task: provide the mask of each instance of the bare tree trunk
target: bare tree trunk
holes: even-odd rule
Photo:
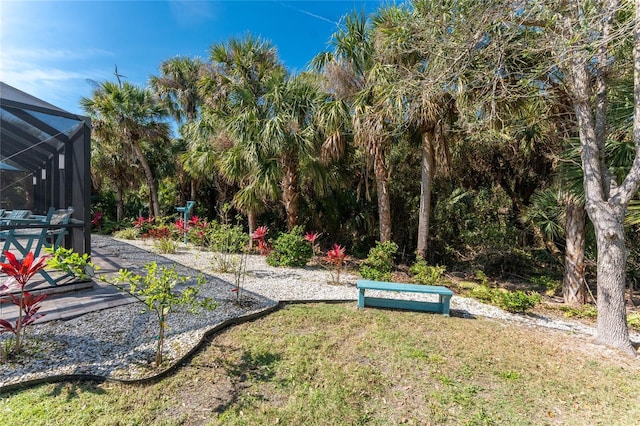
[[[195,201],[197,193],[197,182],[195,178],[190,178],[190,200]]]
[[[253,210],[249,210],[247,214],[248,219],[249,233],[250,237],[249,242],[249,248],[252,249],[253,247],[253,240],[251,236],[257,228],[257,213]]]
[[[116,186],[116,196],[117,200],[116,213],[116,220],[119,222],[123,220],[124,214],[124,191],[120,186]]]
[[[132,145],[137,158],[142,166],[147,184],[149,188],[150,194],[150,199],[152,207],[152,212],[155,217],[160,217],[160,212],[157,191],[152,171],[143,153],[138,141],[132,141]]]
[[[598,309],[597,328],[597,342],[616,347],[632,355],[636,355],[636,352],[630,341],[626,317],[625,301],[626,279],[625,275],[626,269],[626,261],[628,253],[625,246],[623,223],[618,216],[605,207],[599,207],[591,214],[596,229],[597,247],[597,270],[598,282],[597,305]]]
[[[564,303],[574,305],[584,304],[586,302],[585,271],[584,254],[585,256],[585,215],[584,206],[577,200],[569,195],[566,204],[566,215],[565,232],[566,236],[565,267],[562,290]]]
[[[391,212],[388,188],[388,177],[387,168],[384,162],[383,156],[377,153],[374,160],[374,169],[376,178],[378,206],[379,214],[380,242],[391,241]]]
[[[298,184],[297,159],[295,155],[285,154],[283,160],[285,170],[282,182],[282,201],[286,210],[287,220],[287,227],[290,232],[298,223],[299,213],[299,199]]]
[[[422,153],[421,176],[421,185],[418,229],[417,246],[416,252],[417,256],[426,259],[429,230],[429,223],[431,207],[431,194],[433,177],[435,170],[433,150],[434,131],[430,130],[422,134]]]
[[[606,188],[608,171],[602,169],[600,146],[604,146],[603,141],[598,141],[594,117],[591,105],[590,79],[586,59],[573,56],[571,64],[571,74],[573,105],[578,123],[582,152],[582,163],[584,172],[585,208],[596,230],[598,258],[597,263],[597,304],[598,308],[597,335],[597,342],[616,347],[629,354],[637,353],[630,342],[624,301],[625,289],[626,253],[623,223],[627,205],[631,197],[630,188],[634,193],[638,186],[638,176],[640,165],[637,152],[633,167],[620,188]]]

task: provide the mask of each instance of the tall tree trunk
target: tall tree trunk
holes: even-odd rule
[[[196,200],[197,190],[197,180],[194,178],[190,178],[190,200],[194,201]]]
[[[282,201],[286,210],[287,220],[287,227],[290,232],[298,223],[299,213],[299,202],[297,160],[296,156],[292,154],[283,154],[284,172],[284,176],[282,182]]]
[[[626,282],[625,275],[626,269],[627,251],[625,245],[624,231],[621,218],[616,214],[605,204],[591,209],[590,217],[596,229],[597,247],[597,272],[598,280],[597,303],[598,310],[597,327],[597,342],[616,347],[635,356],[636,352],[630,341],[626,318],[625,298]]]
[[[247,214],[248,219],[249,233],[250,237],[249,242],[249,248],[252,249],[253,247],[253,240],[251,236],[257,228],[257,213],[252,209],[250,209]]]
[[[584,261],[585,247],[585,212],[583,204],[571,196],[568,196],[566,202],[566,215],[565,232],[566,238],[565,267],[562,290],[564,303],[572,305],[584,304],[586,300],[585,267]]]
[[[422,134],[422,152],[421,175],[421,185],[418,229],[417,246],[416,252],[417,256],[426,259],[429,230],[429,223],[431,207],[431,194],[433,177],[435,170],[433,148],[434,133],[432,129]]]
[[[157,192],[153,174],[148,162],[145,157],[139,144],[139,142],[134,140],[132,143],[133,148],[137,158],[142,166],[148,187],[149,187],[152,212],[155,217],[160,217],[160,213],[158,197]]]
[[[391,241],[391,212],[388,188],[388,174],[386,165],[385,165],[383,156],[378,152],[375,156],[374,163],[375,161],[374,167],[377,189],[377,194],[379,217],[380,241],[381,242]]]
[[[123,220],[124,216],[124,191],[120,186],[116,186],[116,196],[117,200],[116,211],[116,219],[119,223]]]
[[[590,219],[596,229],[597,253],[597,304],[598,308],[597,335],[597,342],[616,347],[630,354],[636,354],[629,338],[624,298],[626,286],[625,277],[627,252],[626,254],[623,224],[626,207],[631,196],[631,190],[636,191],[638,187],[637,175],[640,171],[637,152],[634,165],[622,186],[628,186],[624,192],[619,189],[604,188],[608,183],[615,184],[607,176],[607,171],[602,169],[601,150],[604,146],[604,141],[598,141],[595,123],[591,103],[590,76],[586,60],[576,56],[572,58],[571,69],[573,104],[577,120],[582,150],[581,154],[584,173],[585,207]]]

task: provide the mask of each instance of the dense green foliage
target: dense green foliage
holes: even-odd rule
[[[446,267],[438,265],[434,266],[428,265],[424,259],[418,259],[418,261],[411,266],[410,271],[412,275],[412,281],[415,283],[427,285],[442,285],[442,276],[446,270]]]
[[[377,242],[375,247],[371,248],[367,257],[362,263],[359,270],[361,276],[366,279],[382,281],[390,281],[394,263],[394,258],[398,249],[397,243],[389,241],[383,243]]]
[[[312,257],[313,253],[311,244],[304,239],[303,232],[301,227],[296,227],[290,232],[282,233],[272,242],[273,247],[266,260],[269,265],[274,266],[283,266],[298,267],[305,266]]]

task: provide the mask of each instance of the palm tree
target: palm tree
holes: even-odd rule
[[[318,140],[314,119],[315,112],[323,99],[316,75],[309,73],[304,73],[285,79],[282,84],[276,85],[265,97],[265,101],[272,107],[272,112],[265,125],[263,134],[264,142],[278,159],[280,164],[282,177],[281,182],[282,201],[287,215],[287,226],[290,231],[298,224],[299,214],[300,180],[300,167],[302,161],[307,161],[318,155],[319,151]]]
[[[205,65],[204,61],[198,57],[192,58],[179,56],[163,61],[160,66],[160,75],[150,77],[150,86],[159,96],[165,106],[177,122],[182,123],[193,121],[197,118],[201,102],[197,86],[202,70]]]
[[[277,56],[275,48],[263,40],[248,35],[243,39],[231,39],[225,44],[213,44],[210,50],[211,67],[200,82],[200,86],[205,104],[206,112],[216,117],[223,126],[223,132],[231,141],[231,146],[225,150],[220,158],[220,170],[230,180],[241,185],[241,190],[234,199],[236,206],[248,216],[250,234],[256,229],[258,212],[263,208],[265,200],[274,198],[277,193],[278,174],[276,165],[273,160],[273,144],[262,135],[267,121],[272,113],[269,103],[264,100],[271,89],[284,81],[285,71]]]
[[[160,76],[151,76],[149,85],[160,98],[162,103],[181,127],[196,120],[202,103],[197,86],[200,76],[205,64],[203,59],[178,56],[160,63]],[[197,182],[193,177],[190,181],[190,199],[195,199]],[[180,181],[188,181],[184,171],[178,164]],[[185,149],[184,144],[180,148]]]
[[[154,173],[145,154],[143,145],[166,144],[169,139],[169,128],[166,122],[160,121],[166,117],[166,111],[156,103],[150,91],[125,82],[118,84],[110,82],[103,82],[94,89],[90,98],[81,98],[81,105],[88,116],[96,123],[101,123],[117,130],[119,138],[131,149],[142,168],[150,194],[151,213],[155,216],[160,216],[160,210]]]
[[[431,193],[437,163],[444,164],[448,169],[451,161],[447,136],[447,125],[454,117],[455,101],[446,88],[429,74],[433,72],[426,63],[434,62],[434,57],[417,54],[414,38],[417,34],[430,33],[426,28],[415,24],[424,21],[425,9],[421,9],[421,15],[406,7],[398,6],[389,6],[379,10],[374,19],[378,44],[378,56],[382,62],[395,71],[397,78],[390,86],[389,96],[396,99],[389,103],[392,108],[396,106],[395,117],[401,117],[404,127],[422,147],[420,204],[418,218],[418,233],[416,255],[426,259],[429,231],[429,221],[431,209]],[[422,52],[429,55],[436,52]]]
[[[116,220],[121,221],[124,217],[124,199],[126,191],[132,187],[136,179],[137,169],[130,166],[134,162],[131,150],[126,148],[118,133],[117,129],[107,123],[98,121],[93,123],[93,137],[91,149],[91,157],[92,181],[95,188],[103,188],[103,183],[115,187],[116,193]]]
[[[346,142],[348,133],[352,131],[354,142],[363,148],[372,161],[376,181],[380,234],[380,242],[391,240],[391,210],[388,187],[389,171],[387,160],[391,144],[388,110],[379,102],[386,96],[378,90],[384,75],[376,65],[374,35],[372,24],[362,13],[354,12],[343,17],[340,27],[331,37],[332,52],[322,52],[313,59],[313,66],[319,71],[324,72],[332,98],[331,108],[320,110],[330,114],[330,118],[320,118],[321,122],[331,124],[326,130],[327,138],[323,147],[325,152],[339,153],[344,150],[338,145]],[[335,118],[342,117],[342,105],[347,105],[350,113],[350,123],[336,123]]]

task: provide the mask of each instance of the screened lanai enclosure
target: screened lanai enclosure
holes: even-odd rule
[[[0,212],[0,231],[6,233],[17,227],[16,222],[5,220],[11,213],[26,211],[29,217],[42,217],[51,219],[53,212],[69,212],[67,219],[49,227],[48,232],[57,231],[59,243],[81,254],[90,252],[91,215],[90,210],[90,142],[91,126],[88,118],[70,113],[0,81]]]

